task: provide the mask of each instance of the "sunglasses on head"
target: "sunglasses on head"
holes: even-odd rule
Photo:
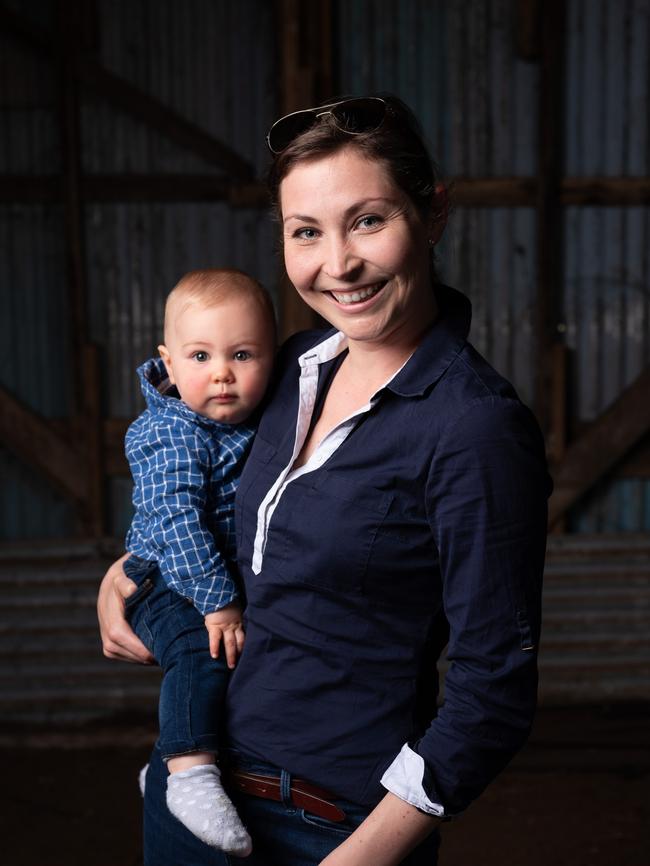
[[[269,130],[266,139],[270,151],[277,155],[285,149],[300,135],[312,127],[326,116],[331,116],[337,128],[350,135],[356,135],[377,130],[382,124],[390,108],[386,101],[380,97],[362,97],[342,100],[337,102],[290,113],[276,121]]]

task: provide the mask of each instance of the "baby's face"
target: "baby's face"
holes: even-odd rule
[[[198,302],[181,305],[172,322],[166,346],[160,346],[159,350],[171,380],[176,386],[182,399],[193,411],[221,423],[236,424],[245,420],[261,401],[268,383],[274,360],[274,335],[268,321],[268,317],[255,301],[247,298],[225,299],[215,306],[205,306]]]

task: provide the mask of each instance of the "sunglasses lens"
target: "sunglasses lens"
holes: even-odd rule
[[[337,104],[317,107],[292,113],[278,120],[271,128],[267,136],[267,142],[270,149],[274,154],[278,154],[291,144],[298,136],[312,127],[322,116],[331,115],[340,129],[351,134],[357,134],[374,130],[380,127],[386,115],[386,104],[384,99],[373,97],[346,100]]]
[[[273,153],[279,153],[287,147],[293,140],[312,126],[316,119],[313,111],[303,111],[291,114],[284,117],[277,121],[271,128],[267,137],[269,147]]]
[[[349,100],[334,107],[332,111],[337,123],[342,129],[351,133],[361,133],[377,129],[382,123],[385,116],[386,106],[383,100],[375,98],[365,98],[354,100]]]

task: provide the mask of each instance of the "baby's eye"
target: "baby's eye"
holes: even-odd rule
[[[193,359],[200,363],[206,362],[209,358],[208,352],[202,351],[197,351],[192,354]]]
[[[362,229],[371,229],[375,228],[382,222],[381,218],[375,215],[367,215],[360,218],[357,222],[357,226]]]
[[[250,352],[246,350],[239,350],[234,353],[234,359],[238,361],[246,361],[252,357]]]

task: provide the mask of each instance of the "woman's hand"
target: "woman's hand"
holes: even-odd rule
[[[153,664],[155,659],[131,629],[126,621],[124,613],[124,600],[136,590],[136,584],[125,575],[122,564],[129,554],[125,555],[111,565],[101,583],[98,598],[97,609],[104,654],[108,658],[143,664]]]
[[[410,852],[428,836],[439,823],[439,819],[434,816],[424,814],[414,807],[389,792],[355,831],[339,846],[320,862],[321,866],[398,866]]]

